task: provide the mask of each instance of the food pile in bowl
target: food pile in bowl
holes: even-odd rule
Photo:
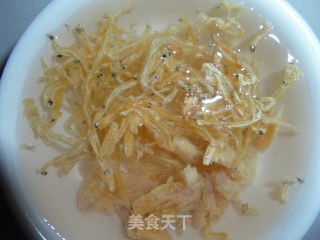
[[[148,24],[141,34],[137,32],[134,23],[126,29],[117,23],[119,19],[130,12],[132,7],[125,7],[104,17],[97,32],[89,35],[81,24],[75,26],[75,42],[69,46],[61,46],[54,35],[48,35],[55,53],[52,63],[48,64],[42,61],[44,75],[40,81],[44,86],[40,100],[41,110],[34,98],[24,98],[23,103],[25,116],[36,137],[49,146],[63,147],[65,151],[38,169],[38,174],[47,175],[54,166],[60,175],[67,175],[80,161],[90,161],[91,167],[78,192],[78,206],[83,212],[96,211],[109,214],[116,213],[120,215],[125,229],[124,234],[134,239],[171,239],[169,228],[181,235],[187,224],[200,228],[202,237],[212,239],[228,239],[228,233],[216,231],[211,225],[222,218],[228,205],[233,204],[242,215],[256,214],[257,210],[239,198],[241,191],[255,180],[258,153],[265,151],[281,127],[294,128],[282,118],[282,109],[277,104],[286,91],[302,74],[298,65],[293,62],[287,65],[276,89],[269,95],[262,95],[260,73],[263,66],[255,53],[272,29],[271,23],[265,22],[252,38],[248,40],[241,22],[243,6],[222,2],[207,13],[200,12],[194,20],[183,17],[162,31],[155,31]],[[288,185],[303,181],[299,178],[283,180],[282,200],[287,201]],[[63,131],[57,127],[63,123]],[[30,149],[28,145],[23,145],[26,150]]]

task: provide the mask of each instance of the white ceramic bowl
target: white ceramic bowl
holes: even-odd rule
[[[42,55],[48,60],[52,51],[46,34],[51,33],[59,36],[59,41],[64,44],[72,42],[72,36],[65,27],[66,23],[72,27],[80,23],[91,33],[96,29],[95,25],[106,12],[112,12],[132,2],[136,10],[124,21],[135,21],[142,24],[149,23],[159,29],[174,21],[181,15],[186,13],[192,15],[195,10],[208,10],[215,2],[211,0],[192,1],[174,0],[151,1],[145,0],[54,0],[35,19],[17,44],[7,64],[1,80],[0,107],[1,168],[6,177],[8,188],[11,192],[11,199],[21,218],[33,239],[75,239],[79,240],[90,239],[123,239],[120,220],[116,217],[108,217],[95,213],[84,215],[76,207],[76,194],[83,178],[81,169],[76,167],[69,175],[59,179],[54,173],[43,177],[34,171],[56,153],[35,139],[22,114],[21,99],[28,96],[38,96],[42,87],[35,82],[42,74],[39,60]],[[242,217],[230,207],[216,229],[229,232],[231,239],[262,239],[279,240],[288,239],[292,240],[302,238],[312,223],[320,209],[320,160],[320,112],[318,101],[320,90],[319,74],[320,70],[320,53],[318,40],[303,20],[285,1],[279,0],[262,1],[258,0],[243,0],[246,6],[270,22],[274,29],[269,37],[269,42],[259,54],[267,67],[262,73],[264,82],[271,81],[283,67],[289,57],[294,56],[302,68],[305,75],[288,92],[283,101],[285,107],[284,118],[297,127],[299,132],[298,136],[287,136],[285,132],[280,133],[267,151],[259,156],[259,169],[257,178],[253,184],[241,196],[260,212],[258,216]],[[302,177],[306,181],[301,185],[292,187],[288,204],[284,205],[278,202],[275,195],[278,184],[283,174]],[[38,150],[34,153],[19,150],[19,145],[24,142],[36,145]],[[197,231],[188,228],[182,239],[197,239],[199,235]],[[261,23],[247,21],[248,28],[256,27]]]

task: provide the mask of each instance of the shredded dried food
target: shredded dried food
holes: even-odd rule
[[[221,218],[228,204],[235,204],[241,214],[252,214],[256,211],[240,200],[239,195],[243,187],[248,185],[255,176],[257,154],[267,149],[279,126],[289,126],[281,117],[275,105],[285,91],[302,74],[295,64],[288,65],[279,88],[270,96],[259,96],[259,67],[253,53],[270,29],[269,23],[257,34],[246,51],[237,51],[237,45],[245,30],[238,21],[241,13],[241,7],[223,2],[218,9],[226,14],[218,17],[200,12],[194,21],[183,18],[163,31],[153,31],[149,25],[140,36],[131,28],[126,30],[116,22],[119,18],[131,11],[131,7],[124,8],[104,18],[100,28],[95,34],[88,35],[81,24],[75,28],[76,42],[68,47],[59,46],[57,37],[50,37],[55,54],[54,63],[49,66],[42,62],[44,71],[42,81],[45,85],[40,100],[46,115],[41,116],[34,100],[30,98],[23,100],[26,117],[36,136],[48,145],[61,144],[68,146],[67,150],[43,166],[39,171],[46,176],[51,166],[57,167],[59,175],[68,174],[78,161],[91,161],[94,166],[84,180],[78,196],[78,206],[83,212],[94,211],[120,214],[126,227],[131,215],[160,217],[165,214],[175,215],[192,214],[192,225],[201,229],[204,239],[228,239],[227,233],[211,231],[211,223]],[[172,239],[167,230],[151,230],[125,227],[126,235],[134,239]],[[54,127],[64,114],[68,114],[68,118],[64,123],[65,133],[58,133]],[[176,231],[181,234],[181,225]]]
[[[295,177],[289,178],[289,177],[284,175],[283,177],[282,175],[282,179],[280,187],[280,199],[282,203],[286,203],[288,202],[289,190],[289,186],[290,186],[294,185],[298,183],[302,184],[304,181],[303,179],[299,177]]]
[[[25,143],[22,143],[19,148],[19,149],[28,151],[35,152],[36,150],[36,146],[32,145],[29,145]]]

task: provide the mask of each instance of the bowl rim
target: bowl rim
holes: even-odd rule
[[[7,193],[12,208],[17,215],[23,213],[22,217],[19,215],[19,219],[23,228],[35,239],[56,239],[56,232],[51,229],[31,206],[30,201],[20,198],[21,194],[21,184],[13,180],[10,173],[14,172],[15,164],[9,161],[12,159],[12,150],[6,148],[4,144],[14,145],[15,137],[7,134],[8,127],[12,121],[16,122],[16,118],[7,117],[13,114],[10,107],[19,103],[17,102],[8,105],[7,100],[11,92],[15,90],[13,84],[7,79],[11,79],[14,72],[15,62],[26,43],[33,37],[35,29],[39,28],[46,19],[51,19],[54,15],[61,14],[61,9],[71,9],[64,6],[74,6],[72,13],[67,13],[70,15],[74,14],[79,9],[91,0],[66,1],[62,0],[53,0],[38,14],[20,38],[9,58],[5,66],[0,83],[0,112],[5,112],[9,114],[2,114],[0,125],[0,153],[2,157],[1,165],[1,169],[5,185],[8,186]],[[310,219],[293,232],[292,227],[292,222],[283,223],[268,236],[268,239],[276,239],[276,233],[281,232],[290,239],[295,239],[298,235],[302,237],[310,227],[317,216],[320,209],[320,192],[314,184],[312,189],[303,188],[298,195],[309,195],[311,190],[314,194],[308,198],[306,203],[312,210],[306,210],[298,217],[294,211],[294,208],[300,208],[304,206],[300,203],[294,200],[293,205],[288,213],[288,217],[295,219],[299,217],[303,219]],[[304,34],[300,36],[299,41],[307,41],[309,45],[308,50],[313,52],[315,61],[311,68],[320,70],[320,53],[319,40],[305,21],[291,5],[285,1],[281,0],[273,0],[273,3],[280,8],[274,10],[274,5],[269,2],[261,5],[263,5],[265,13],[270,12],[278,12],[285,11],[288,15],[282,16],[287,20],[293,21],[298,27],[300,32]],[[316,148],[320,145],[320,136],[314,136],[310,164],[316,167],[309,169],[307,181],[320,183],[320,175],[315,174],[316,170],[320,170],[320,164],[316,160],[317,156],[320,156],[320,149]],[[317,93],[320,93],[320,84],[319,80],[311,90],[312,94],[313,109],[316,109],[316,101]],[[320,130],[320,111],[316,110],[314,117],[314,125],[317,132]],[[261,4],[254,0],[248,0],[247,3],[258,8]]]

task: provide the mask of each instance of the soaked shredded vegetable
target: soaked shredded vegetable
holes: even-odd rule
[[[240,6],[223,3],[218,8],[224,13],[223,18],[200,12],[193,22],[184,17],[163,31],[153,31],[149,25],[140,36],[132,29],[127,30],[117,23],[118,19],[132,10],[130,6],[104,18],[100,28],[95,34],[89,35],[81,25],[75,27],[76,41],[69,47],[59,46],[57,38],[50,36],[52,46],[56,53],[53,64],[49,66],[42,61],[44,72],[42,80],[45,86],[41,96],[41,103],[46,116],[39,111],[33,98],[23,99],[25,114],[36,136],[51,147],[61,144],[68,149],[42,167],[39,172],[45,175],[51,166],[57,167],[59,175],[68,174],[79,161],[91,161],[93,166],[83,183],[78,196],[78,206],[83,212],[94,211],[120,214],[124,223],[125,235],[133,239],[172,239],[166,230],[129,229],[128,224],[131,215],[154,216],[192,214],[192,225],[200,229],[205,239],[228,239],[227,233],[212,231],[211,222],[221,219],[228,204],[235,204],[241,214],[251,214],[256,212],[240,199],[241,189],[249,184],[255,176],[257,154],[267,149],[280,126],[291,126],[282,120],[276,104],[285,91],[301,74],[296,64],[289,64],[278,89],[271,96],[259,96],[259,67],[256,63],[254,51],[270,30],[269,24],[265,24],[246,51],[237,51],[237,45],[245,30],[238,21],[242,10]],[[65,133],[56,132],[55,126],[65,113],[69,117],[64,123]],[[176,231],[181,234],[181,225]]]

